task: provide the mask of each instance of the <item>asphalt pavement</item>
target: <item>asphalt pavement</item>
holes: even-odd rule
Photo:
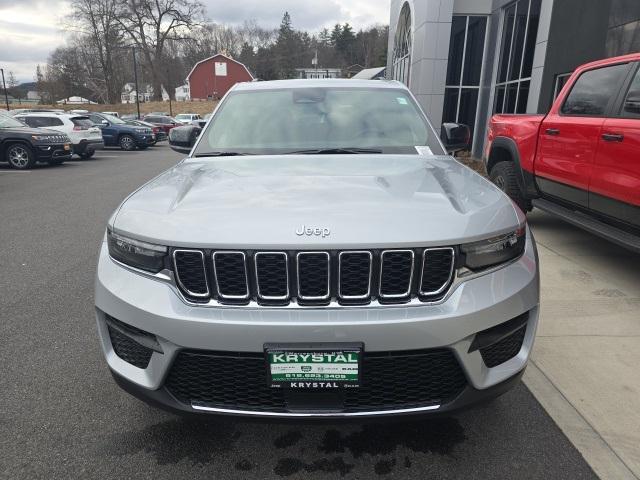
[[[40,167],[26,173],[12,171],[0,163],[0,405],[0,479],[126,478],[185,479],[351,478],[492,479],[594,479],[596,475],[523,384],[488,405],[450,417],[399,422],[310,424],[252,422],[211,418],[185,418],[154,409],[123,392],[113,383],[99,348],[93,311],[93,280],[98,249],[108,217],[125,196],[181,158],[164,145],[141,152],[100,151],[92,160],[69,162],[58,167]]]

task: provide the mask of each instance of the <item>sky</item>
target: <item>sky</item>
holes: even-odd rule
[[[389,0],[201,0],[205,6],[209,20],[217,23],[232,24],[241,24],[246,20],[255,20],[261,25],[267,27],[277,27],[285,10],[291,15],[294,28],[315,32],[325,27],[330,27],[337,23],[350,22],[356,29],[377,24],[387,24],[389,20]],[[11,70],[19,82],[28,82],[33,81],[37,64],[46,64],[49,53],[58,46],[64,45],[65,35],[63,24],[70,11],[69,1],[65,0],[0,0],[0,66],[5,72],[5,78]]]

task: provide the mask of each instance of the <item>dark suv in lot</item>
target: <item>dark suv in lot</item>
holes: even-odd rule
[[[145,149],[154,143],[154,136],[151,128],[147,127],[142,127],[129,124],[119,118],[107,114],[97,113],[94,112],[87,115],[91,121],[101,129],[105,146],[118,146],[123,150],[129,151],[137,149]]]
[[[57,131],[40,128],[30,128],[23,123],[11,117],[0,114],[0,161],[8,162],[13,169],[29,169],[37,162],[44,162],[53,165],[58,165],[71,158],[72,154],[71,142],[68,136]]]

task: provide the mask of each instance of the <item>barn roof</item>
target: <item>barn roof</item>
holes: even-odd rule
[[[254,77],[246,66],[242,63],[228,56],[221,53],[217,53],[217,54],[202,60],[196,63],[191,70],[187,76],[187,82],[195,70],[199,65],[213,59],[217,57],[223,57],[229,61],[233,62],[243,67],[246,71],[249,76],[253,79]]]

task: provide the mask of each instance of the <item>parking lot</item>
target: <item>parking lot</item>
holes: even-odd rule
[[[620,364],[622,353],[603,361],[593,360],[599,352],[632,352],[637,345],[638,258],[537,211],[530,219],[540,245],[543,280],[543,312],[532,372],[526,375],[538,394],[543,396],[544,409],[524,384],[488,405],[450,417],[394,423],[273,424],[220,419],[179,417],[151,408],[121,391],[112,380],[98,346],[93,313],[93,280],[97,253],[108,216],[127,194],[181,158],[164,145],[142,152],[101,151],[90,161],[73,161],[54,168],[46,166],[18,173],[0,165],[0,233],[2,276],[0,280],[2,390],[0,396],[1,451],[0,478],[13,478],[351,478],[598,478],[573,444],[581,448],[606,449],[600,459],[618,458],[615,468],[634,470],[638,466],[636,425],[629,421],[622,443],[616,437],[617,422],[637,404],[637,374],[632,359],[638,359],[638,349]],[[563,424],[554,416],[569,404],[577,421]],[[593,375],[572,376],[587,363]],[[608,404],[613,397],[620,400],[617,417]],[[607,381],[605,394],[595,380]],[[621,310],[614,319],[612,309]],[[619,377],[610,375],[618,367]]]

